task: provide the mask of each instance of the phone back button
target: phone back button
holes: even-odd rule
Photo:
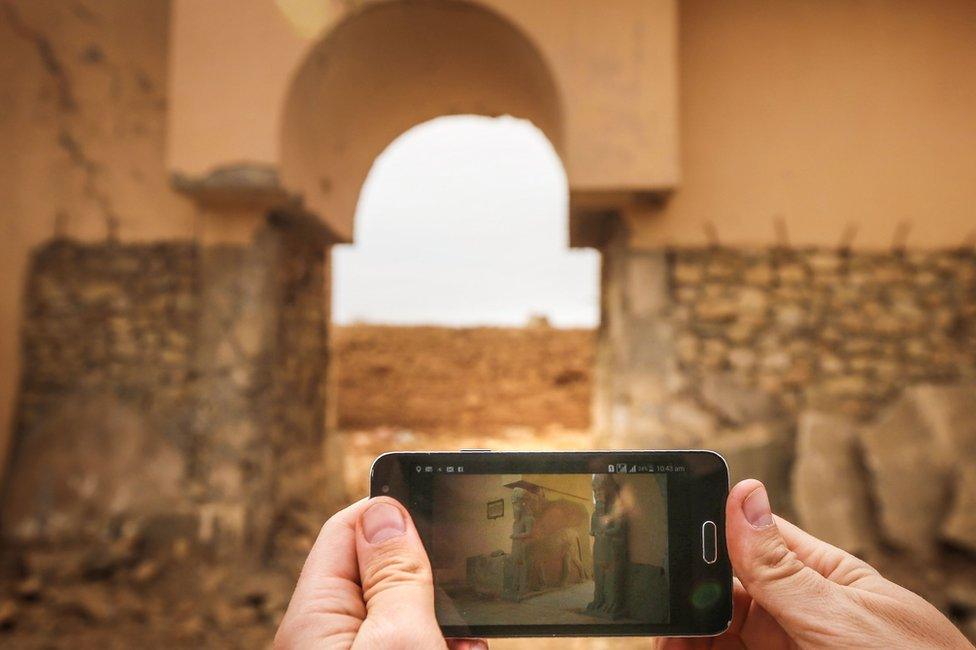
[[[704,561],[708,564],[716,563],[718,550],[717,543],[717,528],[715,523],[709,520],[704,522],[701,527],[702,539],[702,553]]]

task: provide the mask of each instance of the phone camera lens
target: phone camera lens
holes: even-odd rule
[[[381,491],[385,494],[389,492],[389,487],[388,485],[384,485],[381,487]]]

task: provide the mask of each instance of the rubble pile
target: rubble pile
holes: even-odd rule
[[[184,647],[267,647],[286,607],[302,560],[310,545],[308,531],[285,530],[295,543],[267,564],[252,558],[216,557],[183,528],[157,521],[145,526],[131,520],[98,538],[5,547],[0,578],[0,645],[23,648],[61,647],[70,639],[73,648]]]
[[[800,524],[813,534],[868,559],[888,577],[916,591],[951,616],[972,640],[976,638],[976,482],[973,478],[976,461],[976,423],[971,412],[976,402],[976,384],[918,385],[907,389],[873,421],[859,425],[838,415],[812,411],[804,413],[799,420],[795,467],[792,475],[793,499]]]

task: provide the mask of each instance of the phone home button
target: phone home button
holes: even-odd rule
[[[712,521],[708,520],[703,523],[701,528],[702,538],[702,554],[704,561],[708,564],[714,564],[717,560],[718,549],[717,542],[717,529],[716,524]]]

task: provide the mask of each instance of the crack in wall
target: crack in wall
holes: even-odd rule
[[[87,153],[81,139],[69,120],[80,112],[80,105],[76,97],[71,79],[66,66],[56,52],[49,38],[39,29],[29,24],[11,2],[5,1],[0,4],[0,10],[15,34],[33,46],[40,60],[42,67],[54,82],[57,94],[57,145],[67,156],[70,163],[81,172],[83,180],[82,189],[83,195],[92,201],[100,212],[106,226],[107,240],[117,241],[120,220],[109,193],[101,187],[100,179],[104,172],[104,166]],[[99,55],[95,61],[81,57],[88,63],[97,63],[105,67],[112,77],[116,94],[119,81],[119,71],[107,62],[104,52],[98,49]],[[68,210],[57,210],[54,221],[55,237],[64,234],[68,219]]]
[[[44,68],[55,83],[59,100],[59,106],[66,111],[75,111],[78,107],[71,82],[62,63],[50,41],[43,33],[27,24],[19,12],[11,2],[3,2],[0,6],[13,32],[18,36],[32,44],[38,55]]]
[[[87,155],[80,142],[68,131],[63,129],[59,132],[58,145],[67,155],[72,164],[82,171],[84,179],[83,192],[89,198],[99,207],[105,220],[107,231],[107,239],[115,241],[118,237],[119,217],[115,211],[109,195],[98,187],[98,178],[103,169],[100,164]]]

